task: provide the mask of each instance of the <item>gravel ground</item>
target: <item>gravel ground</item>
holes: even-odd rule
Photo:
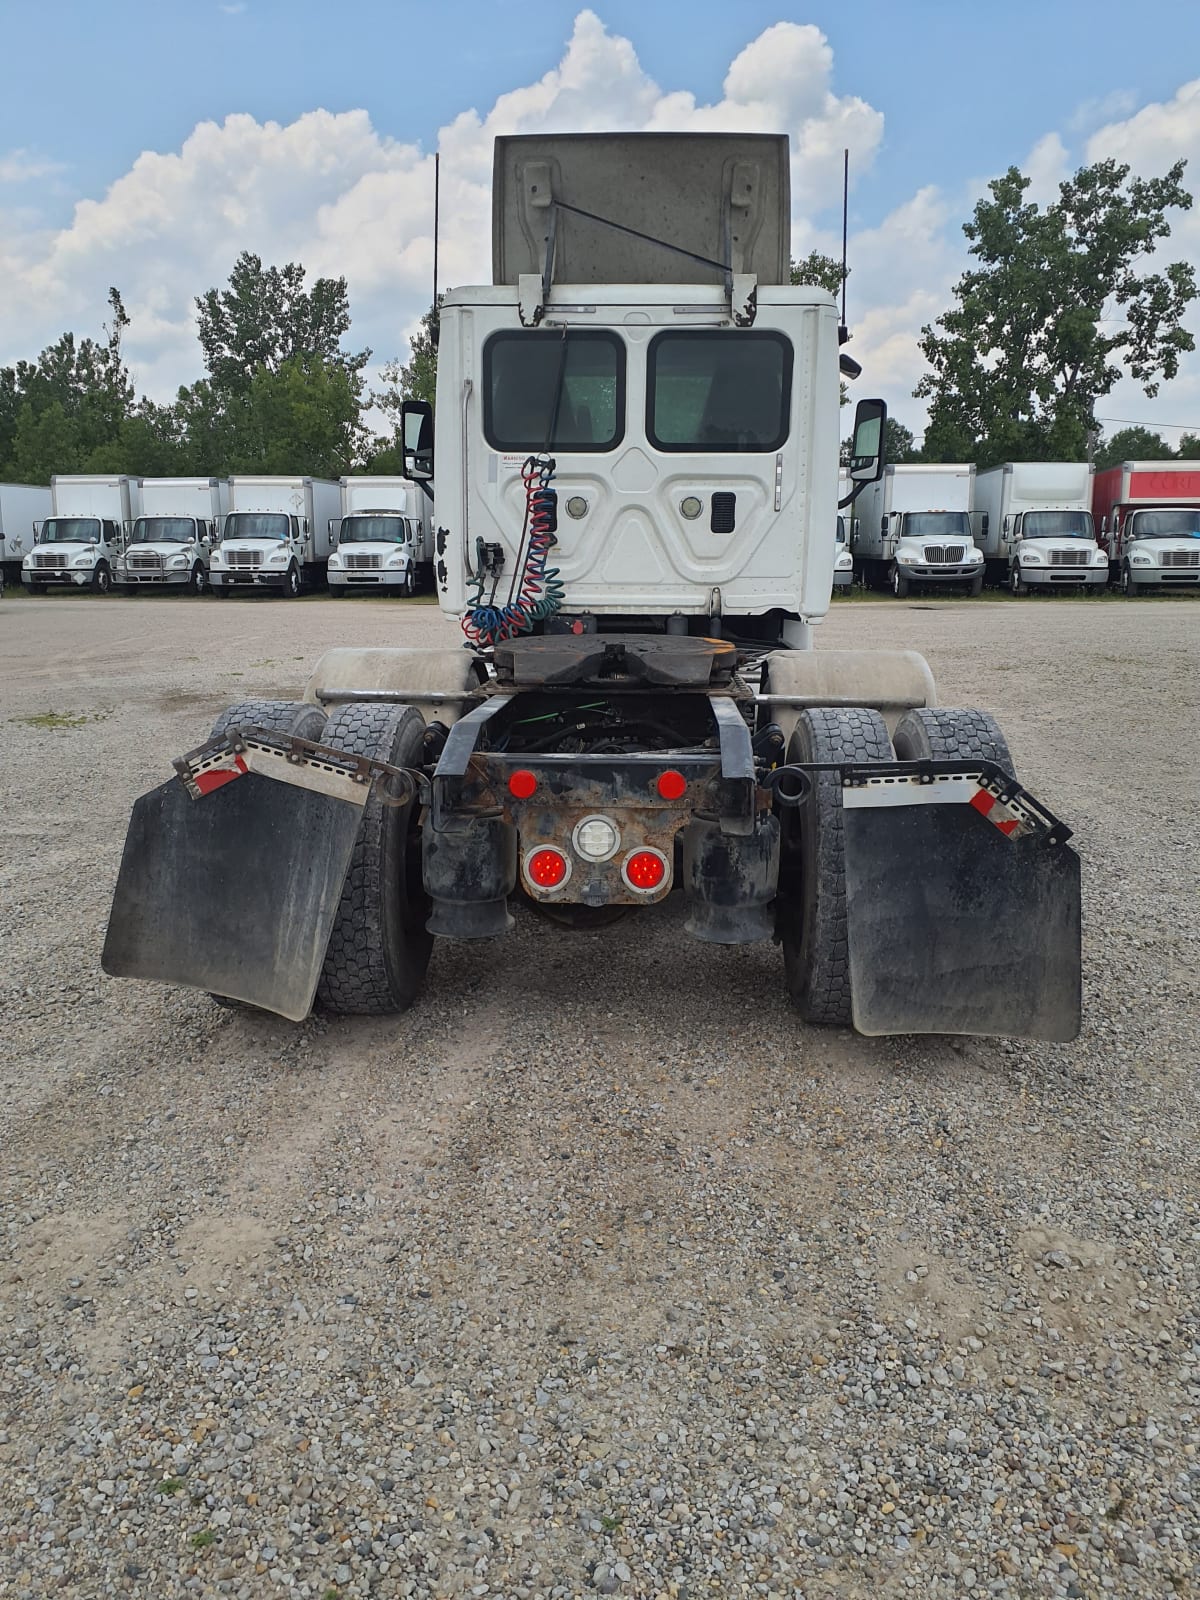
[[[449,637],[433,609],[392,603],[21,600],[0,601],[2,1152],[0,1156],[0,1594],[42,1596],[553,1596],[1004,1597],[1200,1595],[1196,798],[1200,613],[1187,604],[957,603],[835,606],[822,642],[924,648],[946,700],[995,710],[1026,782],[1076,827],[1086,892],[1086,1033],[1075,1046],[859,1037],[803,1027],[785,1005],[778,951],[689,944],[673,907],[600,933],[568,936],[525,917],[506,942],[436,950],[425,999],[401,1019],[290,1024],[217,1010],[202,995],[104,979],[97,960],[128,810],[233,698],[295,695],[319,649],[338,640],[425,642]]]

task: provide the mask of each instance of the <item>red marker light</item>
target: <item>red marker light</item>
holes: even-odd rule
[[[533,772],[523,769],[512,772],[508,781],[508,787],[511,793],[515,798],[522,799],[530,798],[535,792],[538,786],[538,780]]]
[[[667,869],[665,859],[655,851],[643,850],[632,853],[626,860],[623,871],[627,882],[633,889],[641,891],[650,891],[659,887],[665,879]]]
[[[538,888],[551,889],[559,886],[565,881],[568,871],[568,862],[561,851],[551,848],[544,848],[533,851],[526,863],[526,873],[531,883]]]
[[[672,801],[680,799],[686,791],[687,781],[683,774],[673,769],[669,769],[661,774],[657,781],[657,789],[660,796],[665,800]]]

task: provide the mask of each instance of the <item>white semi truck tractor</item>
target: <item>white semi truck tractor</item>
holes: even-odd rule
[[[34,525],[44,520],[51,512],[51,490],[47,487],[18,484],[0,484],[0,584],[19,580],[24,559],[34,546]]]
[[[330,593],[338,597],[355,592],[413,596],[422,586],[432,583],[433,560],[431,495],[420,485],[402,477],[360,475],[340,479],[341,515],[335,550],[330,554],[327,575]]]
[[[169,780],[135,803],[102,958],[109,973],[192,985],[284,1015],[399,1012],[417,999],[435,939],[497,941],[490,982],[505,983],[504,942],[519,908],[569,930],[648,916],[665,941],[780,945],[780,977],[804,1022],[850,1024],[867,1034],[943,1032],[1074,1038],[1080,1018],[1079,865],[1064,826],[1018,782],[1002,733],[985,711],[938,708],[928,665],[915,653],[820,649],[835,560],[839,367],[838,309],[826,290],[789,284],[789,151],[782,135],[608,135],[503,137],[495,147],[492,284],[451,290],[442,304],[437,407],[407,401],[402,417],[407,476],[436,486],[434,563],[439,603],[455,638],[443,648],[343,647],[326,652],[295,702],[248,700],[231,707]],[[849,480],[859,488],[882,470],[883,402],[859,402]]]
[[[974,484],[974,507],[978,541],[983,551],[988,582],[1007,584],[1015,594],[1066,587],[1082,587],[1099,592],[1108,584],[1108,557],[1096,541],[1091,509],[1092,469],[1085,463],[1033,462],[1003,464],[976,474]]]
[[[973,596],[982,592],[985,568],[984,555],[974,542],[971,516],[974,466],[959,464],[887,465],[880,480],[868,486],[855,503],[856,533],[853,550],[868,587],[891,587],[896,596],[905,597],[913,586],[965,586]]]
[[[36,529],[37,546],[22,561],[22,580],[28,591],[39,594],[51,588],[88,588],[96,594],[109,594],[132,524],[141,511],[141,478],[125,475],[81,474],[51,477],[51,513]]]
[[[229,492],[225,479],[202,478],[146,478],[142,480],[142,514],[136,517],[114,577],[123,594],[169,590],[197,595],[207,590],[210,556],[228,508]]]
[[[223,598],[236,591],[272,591],[295,599],[305,587],[323,586],[340,506],[340,490],[335,482],[307,477],[233,475],[229,480],[229,510],[223,521],[220,543],[210,556],[209,579],[213,593]]]

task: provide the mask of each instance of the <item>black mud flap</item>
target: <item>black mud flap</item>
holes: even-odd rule
[[[102,958],[103,969],[111,975],[187,985],[235,999],[299,1022],[310,1011],[362,816],[359,805],[250,773],[196,800],[177,778],[138,798],[131,817]]]
[[[972,804],[891,804],[849,806],[844,811],[848,936],[853,1022],[864,1035],[959,1034],[1069,1041],[1078,1036],[1081,1019],[1081,907],[1079,859],[1073,850],[1035,827],[1010,836]]]

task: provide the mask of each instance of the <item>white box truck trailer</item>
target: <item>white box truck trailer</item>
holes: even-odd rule
[[[234,475],[229,478],[229,510],[223,521],[221,541],[210,557],[209,578],[213,593],[222,598],[236,591],[270,590],[295,598],[305,586],[323,585],[341,497],[337,483],[308,477]]]
[[[117,586],[126,594],[167,589],[198,595],[207,589],[210,555],[229,505],[227,480],[212,478],[147,478],[142,480],[142,514],[136,517],[115,574]]]
[[[421,586],[432,583],[432,498],[425,488],[403,477],[362,475],[341,478],[341,520],[337,530],[336,546],[329,558],[327,578],[331,595],[340,596],[354,592],[414,595]]]
[[[38,526],[36,548],[22,560],[22,581],[31,592],[40,593],[52,587],[87,587],[99,595],[110,592],[126,539],[141,508],[141,478],[125,475],[82,474],[51,477],[51,514]]]
[[[457,648],[344,647],[325,652],[297,701],[243,701],[220,716],[207,743],[176,762],[177,776],[136,802],[105,944],[107,971],[184,983],[298,1019],[316,1002],[338,1013],[404,1010],[418,995],[434,940],[503,938],[515,898],[560,926],[584,928],[648,913],[675,892],[687,919],[657,921],[661,936],[727,944],[779,940],[783,982],[807,1022],[851,1022],[864,1033],[977,1032],[1072,1038],[1080,1025],[1079,866],[1063,826],[1017,782],[1002,734],[985,712],[936,708],[928,666],[915,654],[810,648],[831,600],[837,508],[839,329],[832,295],[789,283],[788,140],[774,135],[618,135],[504,137],[496,144],[493,285],[453,289],[442,304],[437,409],[407,401],[402,412],[407,477],[435,483],[437,595],[463,633]],[[885,407],[860,401],[849,477],[861,485],[881,470]]]
[[[0,484],[0,585],[5,581],[15,582],[19,580],[23,561],[34,545],[34,525],[44,520],[51,512],[51,490],[47,487],[18,484]]]
[[[855,503],[856,534],[853,551],[869,587],[890,587],[899,598],[908,595],[911,585],[965,585],[974,596],[982,592],[985,558],[973,541],[971,515],[974,466],[958,464],[904,465],[887,466],[880,481],[868,486]]]
[[[1108,583],[1108,558],[1096,541],[1091,509],[1092,469],[1085,463],[1028,462],[1004,464],[975,474],[974,507],[978,541],[984,552],[987,581],[1006,584],[1018,595],[1028,590],[1080,586],[1101,591]]]

